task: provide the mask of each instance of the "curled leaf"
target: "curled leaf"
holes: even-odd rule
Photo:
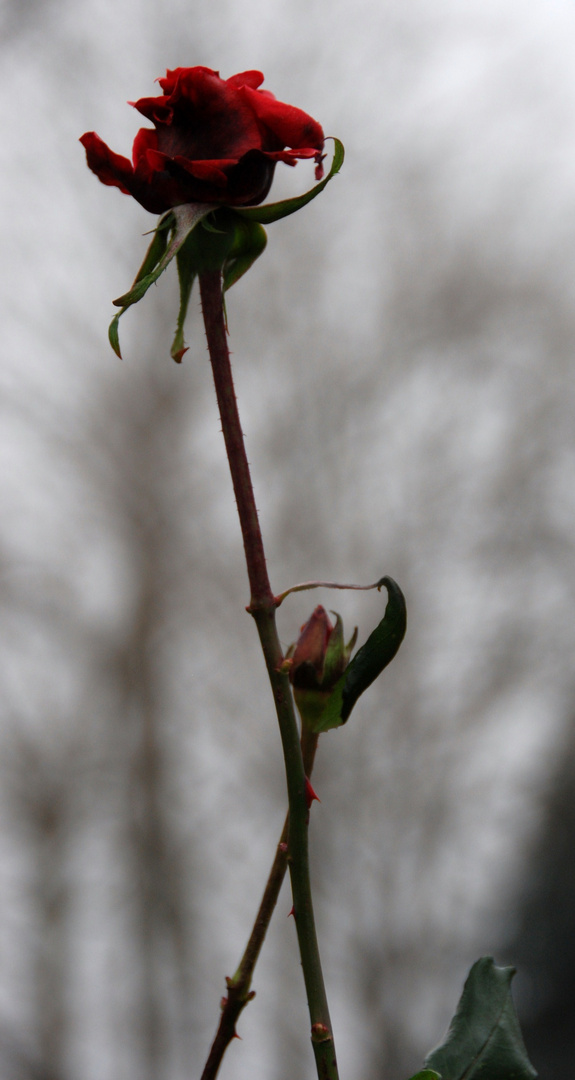
[[[342,725],[346,722],[357,700],[393,659],[398,651],[406,631],[406,608],[405,599],[399,585],[390,577],[386,576],[377,584],[387,587],[388,599],[384,617],[350,662],[334,689],[326,706],[313,729],[316,732],[323,732]]]
[[[343,687],[341,717],[343,723],[347,720],[358,698],[371,684],[394,658],[400,646],[406,631],[406,605],[402,590],[391,577],[384,577],[381,583],[386,587],[388,594],[388,601],[383,619],[354,657],[346,671],[346,679]]]
[[[330,169],[325,178],[303,195],[289,199],[254,207],[244,208],[235,207],[235,212],[247,219],[266,225],[281,219],[296,212],[320,194],[332,177],[339,172],[343,164],[345,153],[343,145],[339,139],[333,137],[334,147],[334,153]]]

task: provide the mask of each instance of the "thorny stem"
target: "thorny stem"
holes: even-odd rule
[[[206,271],[200,275],[200,289],[206,334],[225,443],[239,515],[251,592],[249,610],[256,624],[272,689],[279,725],[285,764],[289,806],[288,819],[288,855],[296,926],[310,1014],[312,1042],[319,1080],[338,1080],[336,1056],[316,934],[309,874],[308,841],[308,813],[305,796],[305,774],[293,702],[287,674],[282,669],[283,657],[275,620],[277,603],[270,586],[254,495],[235,395],[225,327],[221,271]],[[201,1080],[211,1080],[218,1071],[208,1071],[209,1060]]]
[[[228,991],[227,996],[222,999],[220,1021],[201,1080],[213,1080],[216,1076],[228,1046],[236,1034],[236,1024],[243,1009],[255,995],[255,991],[250,991],[252,978],[279,895],[288,865],[289,813],[285,821],[255,921],[243,955],[234,976],[226,980]],[[301,744],[305,775],[311,777],[319,735],[303,732]]]

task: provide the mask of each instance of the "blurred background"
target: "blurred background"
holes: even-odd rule
[[[575,448],[573,355],[575,344],[575,8],[564,0],[311,0],[57,0],[1,0],[2,112],[0,191],[2,208],[0,430],[0,1080],[176,1080],[199,1077],[216,1025],[225,976],[236,970],[286,810],[280,745],[253,624],[246,614],[247,580],[196,295],[188,318],[188,351],[180,368],[168,358],[178,301],[174,267],[121,322],[122,363],[106,343],[113,298],[127,290],[156,219],[88,172],[78,136],[94,128],[116,152],[128,155],[141,119],[124,102],[151,94],[165,67],[207,65],[223,75],[260,68],[272,93],[312,114],[347,146],[345,167],[323,195],[296,216],[270,227],[267,253],[229,295],[228,308],[238,393],[274,589],[314,577],[363,583],[391,573],[407,594],[410,629],[396,661],[356,708],[349,724],[320,742],[311,835],[319,932],[343,1078],[406,1080],[442,1035],[471,962],[485,953],[520,968],[514,987],[528,1046],[543,1080],[566,1073],[575,1051],[575,669]],[[314,1068],[288,888],[284,887],[254,983],[257,992],[223,1065],[222,1080],[313,1078]],[[336,609],[362,642],[383,614],[385,595],[321,592],[289,598],[278,615],[286,647],[317,602]],[[313,169],[276,170],[275,197],[309,188]]]

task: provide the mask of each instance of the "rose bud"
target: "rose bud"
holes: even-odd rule
[[[357,627],[348,645],[344,644],[342,619],[335,612],[336,624],[332,624],[324,608],[320,604],[302,629],[297,642],[291,646],[285,657],[290,661],[289,677],[293,687],[296,704],[304,725],[314,728],[326,706],[337,683],[347,666],[357,638]]]
[[[154,127],[140,129],[133,144],[132,161],[113,152],[95,132],[88,132],[80,139],[86,151],[88,165],[103,183],[131,195],[148,211],[159,215],[179,205],[193,203],[243,207],[258,204],[268,195],[277,161],[294,166],[298,159],[315,159],[317,180],[321,180],[324,137],[321,125],[302,110],[276,100],[272,94],[259,88],[265,77],[258,71],[246,71],[225,80],[208,67],[198,67],[170,69],[159,81],[163,96],[143,98],[131,103]]]

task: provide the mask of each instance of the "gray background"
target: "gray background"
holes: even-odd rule
[[[573,713],[575,465],[573,364],[575,8],[559,0],[383,0],[267,0],[216,0],[210,5],[170,0],[3,0],[2,30],[0,496],[0,1071],[1,1080],[167,1080],[199,1076],[217,1020],[219,999],[242,951],[286,807],[280,747],[254,629],[246,613],[247,583],[196,295],[187,321],[189,350],[180,369],[168,359],[178,300],[175,268],[121,321],[122,363],[107,346],[111,301],[130,285],[155,219],[129,198],[100,184],[87,169],[78,136],[91,129],[128,157],[140,117],[124,103],[149,94],[166,67],[206,65],[228,74],[261,67],[271,92],[311,113],[347,146],[345,167],[317,202],[270,229],[267,253],[229,295],[229,317],[239,400],[275,590],[312,577],[367,582],[389,572],[409,599],[409,635],[393,667],[359,704],[348,727],[321,740],[311,835],[319,928],[343,1078],[405,1080],[442,1034],[471,961],[483,953],[511,962],[529,855],[543,827],[542,808],[566,753]],[[313,1076],[304,993],[286,887],[254,983],[257,993],[222,1069],[222,1080],[291,1080]],[[287,600],[278,619],[286,647],[317,601],[336,608],[363,641],[382,614],[384,596],[322,592]],[[274,197],[309,188],[314,170],[302,162],[294,171],[278,166]]]

